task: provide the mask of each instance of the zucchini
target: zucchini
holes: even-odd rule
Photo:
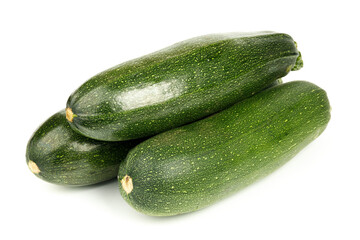
[[[151,54],[123,63],[94,76],[77,89],[69,98],[67,102],[67,118],[72,128],[85,136],[95,139],[109,141],[119,141],[150,136],[199,119],[224,109],[243,99],[248,97],[263,89],[275,80],[284,76],[292,69],[301,69],[302,61],[294,41],[289,35],[269,32],[246,33],[240,33],[207,35],[187,40]]]
[[[111,179],[117,176],[119,164],[126,156],[129,150],[136,145],[139,140],[120,142],[103,142],[87,138],[73,131],[70,127],[65,117],[65,111],[63,110],[55,114],[40,126],[28,142],[26,153],[26,161],[29,168],[36,176],[48,182],[63,185],[88,185],[97,183]]]
[[[272,172],[288,161],[323,132],[330,118],[330,105],[325,91],[312,83],[301,81],[294,81],[270,88],[238,103],[223,111],[201,120],[157,135],[143,142],[130,151],[126,159],[120,167],[118,177],[121,195],[135,209],[145,214],[159,216],[168,216],[195,211],[210,205],[237,191]]]

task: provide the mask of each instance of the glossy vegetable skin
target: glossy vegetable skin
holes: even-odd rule
[[[67,118],[72,128],[82,134],[91,138],[109,141],[119,141],[151,136],[184,124],[189,123],[224,109],[243,99],[248,97],[263,89],[275,80],[284,76],[292,69],[296,70],[302,68],[302,61],[293,39],[287,34],[268,32],[250,33],[213,34],[190,39],[153,53],[124,63],[107,70],[93,77],[86,82],[71,95],[67,103]]]
[[[55,114],[40,126],[28,142],[26,153],[26,161],[30,170],[38,177],[48,182],[63,185],[75,185],[80,186],[93,184],[108,180],[116,177],[117,175],[120,162],[124,160],[129,150],[136,145],[140,141],[112,142],[106,142],[90,139],[75,132],[71,129],[65,117],[65,111],[63,110]]]
[[[121,194],[126,201],[137,210],[145,214],[157,216],[168,216],[195,211],[210,205],[241,189],[259,179],[269,174],[284,164],[315,139],[324,131],[330,119],[330,105],[325,91],[317,86],[306,81],[295,81],[276,86],[259,93],[223,111],[201,120],[163,133],[148,139],[131,150],[120,168],[118,176]]]

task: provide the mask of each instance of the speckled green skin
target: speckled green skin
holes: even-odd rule
[[[278,79],[273,82],[263,89],[264,90],[269,89],[267,88],[273,87],[279,85],[283,83],[283,81],[280,77],[280,79]]]
[[[298,59],[299,53],[292,38],[285,34],[265,32],[242,34],[238,33],[210,35],[199,37],[182,42],[146,56],[123,63],[99,74],[90,79],[72,94],[68,100],[67,107],[71,108],[75,116],[71,125],[75,130],[88,137],[100,140],[113,141],[134,139],[153,135],[199,119],[228,107],[237,102],[258,92],[275,80],[284,76],[292,69],[300,69],[303,63]]]
[[[120,168],[118,177],[120,181],[126,174],[132,178],[133,189],[128,195],[120,185],[120,190],[124,199],[137,210],[145,214],[159,216],[169,216],[194,211],[210,205],[237,191],[272,172],[292,158],[301,150],[320,135],[326,127],[330,117],[330,108],[326,92],[315,85],[305,81],[297,81],[279,85],[268,89],[225,110],[202,120],[159,134],[140,144],[130,151],[125,161]]]
[[[26,154],[26,159],[27,165],[31,159],[35,163],[41,171],[35,175],[44,180],[52,183],[64,185],[89,185],[115,178],[117,175],[120,162],[125,158],[129,150],[136,145],[139,141],[114,142],[103,142],[87,138],[73,131],[70,127],[65,117],[65,110],[55,114],[40,126],[28,142]]]

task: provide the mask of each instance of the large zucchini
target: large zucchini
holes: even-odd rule
[[[165,216],[180,214],[197,210],[210,205],[267,175],[285,163],[316,138],[324,131],[330,118],[330,108],[326,92],[315,85],[305,81],[295,81],[270,88],[251,97],[219,113],[198,121],[157,135],[143,142],[130,151],[126,159],[120,167],[118,176],[121,194],[126,201],[137,210],[148,215]]]
[[[151,54],[120,64],[93,77],[86,82],[71,95],[67,103],[67,118],[72,128],[84,135],[98,140],[115,141],[139,138],[153,135],[199,119],[226,108],[243,99],[248,97],[261,90],[275,80],[284,76],[292,69],[296,70],[302,67],[302,61],[293,39],[288,35],[280,33],[265,32],[241,33],[207,35],[187,40]]]
[[[123,142],[106,142],[90,139],[75,132],[71,129],[65,118],[65,112],[64,110],[55,114],[40,126],[28,142],[26,154],[26,161],[30,170],[37,176],[42,179],[49,182],[64,185],[88,185],[97,183],[117,177],[118,168],[121,161],[124,160],[129,150],[137,144],[140,140],[127,141]]]

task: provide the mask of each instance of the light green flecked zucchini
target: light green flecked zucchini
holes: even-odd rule
[[[293,157],[322,133],[330,120],[330,105],[325,91],[312,83],[301,81],[295,81],[269,88],[223,111],[201,120],[157,135],[143,142],[131,150],[120,168],[118,177],[121,194],[126,201],[137,210],[145,214],[157,216],[168,216],[195,211],[211,205],[274,171]]]
[[[121,142],[106,142],[90,139],[75,132],[71,129],[65,117],[65,111],[63,110],[55,114],[40,126],[28,142],[26,153],[26,161],[29,168],[36,176],[48,182],[63,185],[75,185],[80,186],[93,184],[105,181],[116,177],[117,175],[120,162],[124,160],[129,150],[141,141],[138,140]]]
[[[299,52],[293,39],[288,34],[269,32],[214,34],[190,39],[153,53],[124,63],[107,70],[91,78],[76,90],[69,98],[67,104],[67,118],[72,128],[85,136],[99,140],[112,141],[119,141],[150,136],[199,119],[224,109],[260,91],[277,79],[287,75],[290,70],[296,70],[301,68],[303,64]]]

